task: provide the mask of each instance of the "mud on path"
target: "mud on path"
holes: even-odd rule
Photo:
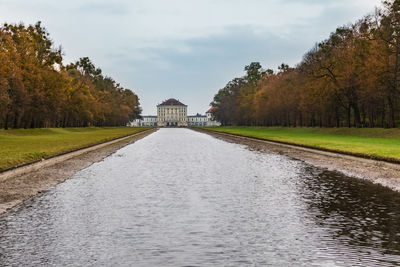
[[[100,161],[109,156],[121,148],[134,142],[154,132],[155,131],[149,131],[131,137],[116,143],[111,144],[104,147],[69,159],[57,164],[41,168],[37,171],[30,172],[26,174],[11,177],[4,181],[0,181],[0,215],[15,206],[32,197],[45,191],[51,187],[63,182],[79,171],[95,163]]]
[[[230,142],[242,144],[256,150],[272,152],[288,156],[294,159],[300,160],[314,166],[332,171],[337,171],[351,177],[367,180],[373,183],[388,187],[395,191],[400,192],[400,165],[396,164],[344,155],[336,153],[327,152],[288,145],[281,144],[244,137],[198,129],[194,129],[197,131],[202,132],[223,140]]]

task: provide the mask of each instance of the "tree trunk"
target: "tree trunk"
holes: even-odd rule
[[[336,107],[335,110],[336,127],[338,127],[339,129],[340,125],[340,116],[338,107]]]
[[[388,105],[389,111],[388,109],[389,115],[388,113],[389,117],[389,121],[388,124],[390,128],[395,128],[395,116],[393,100],[389,95],[388,100]]]
[[[9,113],[7,112],[5,117],[4,128],[6,130],[8,130],[9,114]]]
[[[369,126],[370,128],[374,128],[375,126],[375,121],[373,120],[375,120],[373,112],[372,111],[369,115]]]
[[[299,123],[300,127],[303,127],[303,120],[302,113],[300,110],[299,117]]]
[[[354,125],[355,127],[360,128],[361,126],[361,120],[360,111],[358,105],[359,104],[355,104],[353,105],[354,117]]]
[[[15,112],[14,115],[13,127],[14,129],[19,128],[19,122],[18,124],[19,118],[18,112]]]
[[[381,122],[381,128],[385,128],[385,115],[386,111],[385,107],[385,103],[384,102],[382,107]]]
[[[351,108],[350,103],[347,108],[347,127],[350,128],[351,128]]]

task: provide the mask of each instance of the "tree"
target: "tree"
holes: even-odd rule
[[[220,90],[214,99],[216,118],[225,123],[241,125],[317,126],[334,127],[346,126],[351,127],[396,127],[396,123],[400,118],[400,53],[400,0],[383,1],[385,7],[374,15],[365,16],[354,24],[337,28],[327,39],[319,43],[306,54],[298,65],[292,68],[285,64],[279,65],[277,74],[270,70],[263,71],[260,63],[254,62],[245,67],[246,75],[241,78],[244,82],[233,93],[228,86]]]
[[[15,128],[24,127],[55,127],[88,126],[92,125],[101,126],[118,126],[125,125],[131,120],[139,116],[141,111],[138,97],[131,91],[123,88],[110,77],[104,77],[100,68],[96,68],[90,59],[86,57],[80,59],[74,63],[64,66],[62,62],[62,53],[61,48],[55,48],[47,30],[39,22],[34,25],[26,26],[22,24],[4,24],[0,29],[0,127],[7,129],[11,127]]]

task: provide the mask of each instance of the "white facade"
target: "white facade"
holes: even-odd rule
[[[161,104],[157,106],[157,117],[158,117],[157,121],[159,127],[169,127],[173,126],[178,127],[184,127],[188,126],[187,123],[187,106],[182,103],[178,100],[174,99],[170,99],[165,101]]]
[[[189,127],[194,126],[207,126],[207,116],[199,114],[194,115],[196,116],[188,116],[187,119],[188,125]]]
[[[152,127],[157,126],[157,116],[142,116],[142,118],[141,119],[137,119],[132,122],[130,126],[135,127]]]
[[[214,116],[213,116],[212,112],[214,109],[214,107],[211,107],[206,113],[207,121],[206,126],[210,127],[214,127],[221,126],[221,123],[215,120]]]

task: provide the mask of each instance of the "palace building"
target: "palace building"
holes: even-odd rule
[[[187,120],[187,105],[183,104],[178,100],[172,98],[163,102],[157,106],[157,110],[158,124],[159,127],[167,127],[171,126],[180,127],[188,127]]]
[[[178,100],[172,98],[163,102],[157,106],[157,116],[142,116],[142,119],[137,119],[129,124],[129,126],[138,127],[147,127],[151,126],[166,127],[181,127],[204,126],[220,126],[220,123],[214,120],[212,114],[213,107],[206,112],[206,115],[197,114],[193,116],[187,116],[187,105],[183,104]]]

